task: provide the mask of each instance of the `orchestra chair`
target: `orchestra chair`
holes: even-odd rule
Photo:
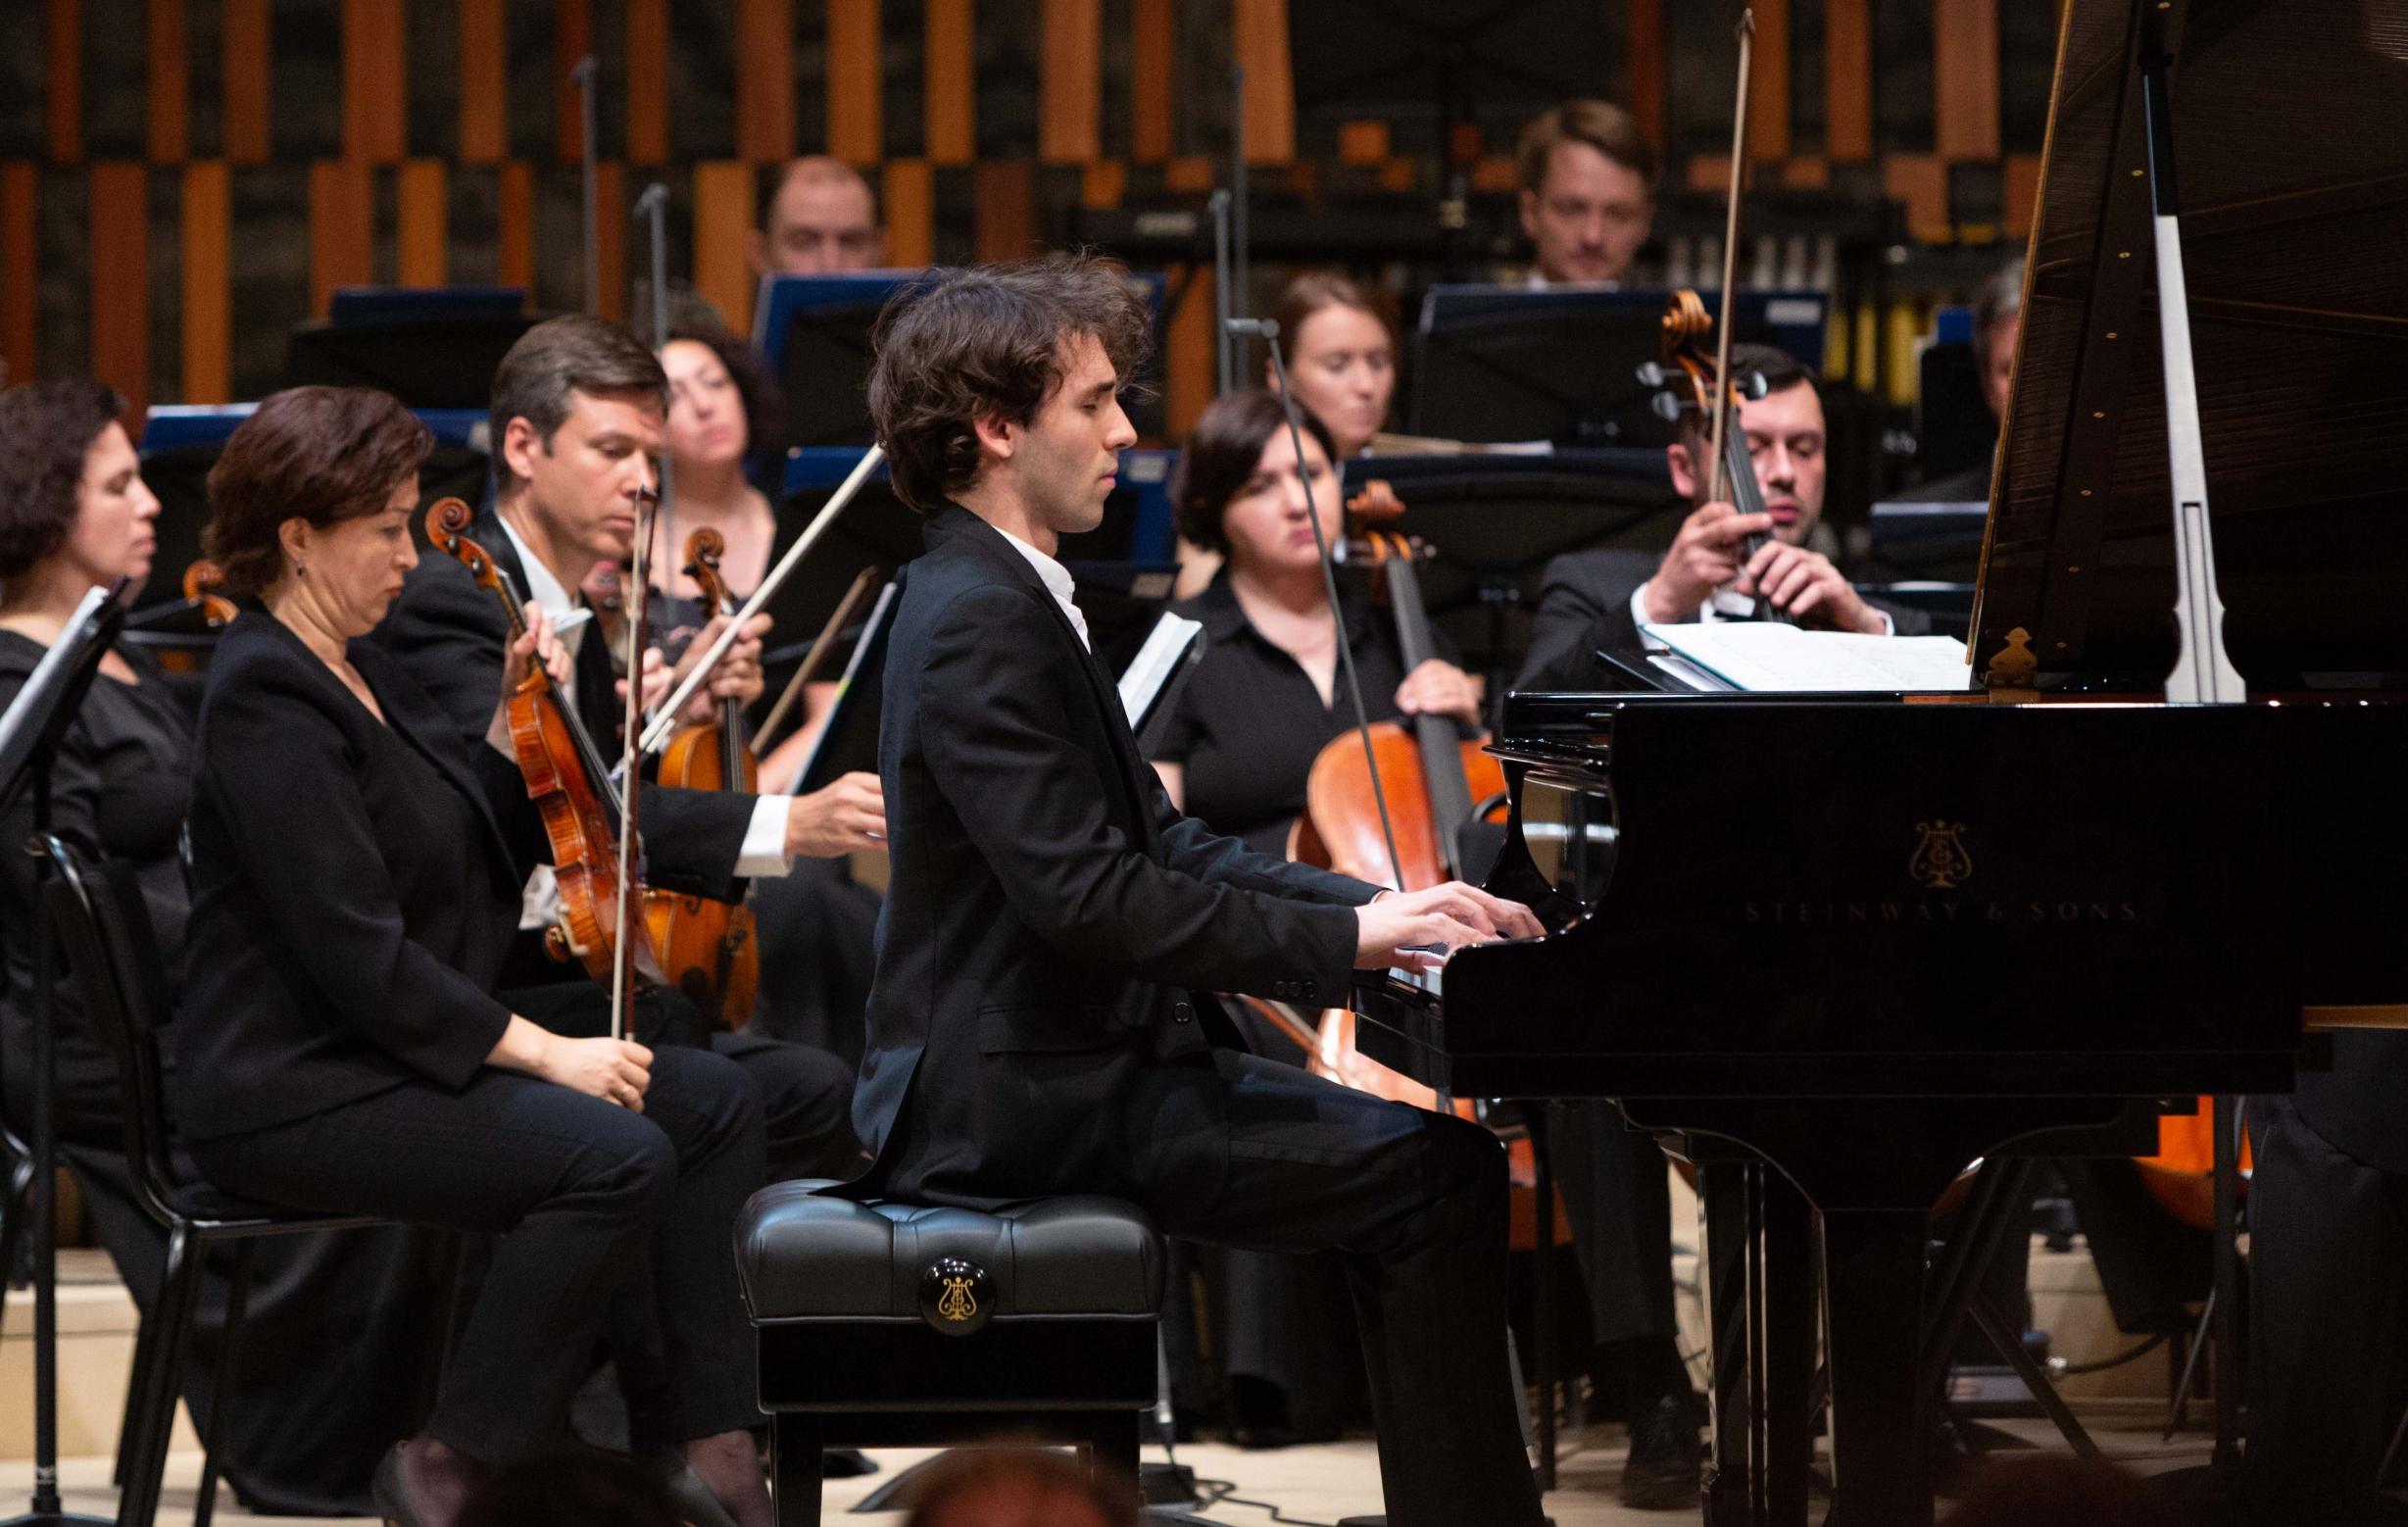
[[[149,1527],[155,1516],[196,1305],[211,1247],[231,1244],[232,1259],[224,1326],[193,1518],[194,1527],[208,1527],[213,1515],[224,1417],[235,1402],[240,1338],[251,1268],[250,1243],[260,1236],[388,1225],[389,1219],[295,1212],[227,1196],[202,1183],[180,1180],[172,1159],[162,1055],[172,1013],[163,965],[139,890],[123,870],[97,868],[55,836],[41,840],[55,869],[44,892],[60,950],[78,977],[87,1017],[118,1062],[123,1093],[125,1150],[137,1201],[170,1234],[158,1304],[141,1324],[120,1461],[119,1527]]]
[[[821,1196],[834,1183],[790,1180],[755,1194],[735,1228],[739,1274],[758,1341],[760,1404],[771,1416],[776,1518],[780,1527],[815,1527],[821,1520],[822,1452],[833,1447],[940,1447],[996,1438],[1079,1446],[1093,1468],[1135,1480],[1141,1422],[1157,1400],[1157,1317],[1165,1281],[1163,1240],[1143,1212],[1121,1202],[1085,1196],[1041,1200],[989,1212]]]

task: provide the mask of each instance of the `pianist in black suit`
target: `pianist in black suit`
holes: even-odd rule
[[[1739,421],[1747,439],[1767,514],[1744,517],[1729,503],[1700,503],[1684,520],[1671,547],[1660,556],[1611,549],[1567,554],[1548,564],[1530,649],[1515,688],[1567,689],[1607,685],[1607,670],[1595,655],[1600,647],[1636,650],[1641,621],[1662,624],[1747,617],[1759,588],[1776,608],[1793,613],[1804,626],[1878,634],[1922,634],[1930,629],[1927,616],[1861,597],[1814,541],[1823,509],[1826,476],[1824,413],[1813,373],[1786,353],[1768,346],[1741,342],[1732,348],[1734,369],[1762,373],[1769,390],[1764,398],[1741,402]],[[1685,413],[1679,437],[1666,451],[1675,489],[1694,501],[1701,490],[1709,445],[1696,416]],[[1742,539],[1752,532],[1770,536],[1755,557],[1743,566]]]
[[[889,311],[869,386],[872,413],[902,498],[928,514],[927,554],[909,566],[885,669],[881,759],[893,862],[855,1121],[877,1160],[852,1193],[979,1207],[1057,1194],[1104,1193],[1143,1207],[1168,1234],[1206,1243],[1346,1256],[1363,1324],[1389,1519],[1400,1527],[1533,1527],[1542,1520],[1516,1419],[1505,1349],[1506,1181],[1501,1147],[1473,1124],[1367,1097],[1242,1051],[1209,991],[1339,1001],[1352,968],[1424,959],[1399,947],[1538,932],[1528,911],[1461,885],[1375,900],[1374,887],[1256,855],[1172,809],[1128,731],[1111,679],[1089,654],[1057,538],[1099,524],[1119,451],[1136,440],[1116,396],[1144,353],[1145,318],[1116,270],[1060,256],[1030,266],[952,272]]]
[[[763,1176],[761,1112],[737,1067],[709,1052],[550,1034],[492,993],[516,921],[524,865],[545,851],[541,823],[511,757],[498,673],[482,739],[471,739],[368,636],[418,557],[408,526],[430,435],[384,393],[314,386],[271,395],[234,434],[211,475],[208,546],[245,609],[216,649],[201,719],[190,821],[194,895],[176,1040],[178,1123],[201,1170],[224,1191],[278,1205],[494,1233],[499,1240],[422,1436],[395,1451],[376,1474],[379,1511],[397,1522],[450,1522],[477,1470],[548,1447],[564,1422],[615,1289],[657,1289],[678,1441],[714,1495],[745,1523],[765,1524],[769,1506],[753,1446],[752,1350],[728,1251],[735,1213]],[[559,672],[566,664],[541,616],[507,660],[520,673],[541,645]]]
[[[621,325],[574,315],[538,324],[512,347],[497,373],[490,419],[498,476],[497,504],[478,516],[470,533],[523,599],[561,620],[573,663],[570,699],[606,754],[617,757],[622,702],[607,644],[583,617],[582,584],[598,562],[629,553],[637,496],[656,482],[651,459],[661,448],[667,384],[658,359]],[[784,875],[796,855],[832,855],[871,844],[880,818],[852,793],[796,798],[656,789],[642,797],[643,832],[654,885],[724,901],[742,897],[746,876]],[[678,998],[656,1005],[668,1028],[640,1036],[655,1042],[704,1043],[738,1062],[761,1095],[768,1127],[770,1168],[775,1176],[849,1176],[859,1165],[859,1149],[850,1132],[849,1067],[824,1051],[712,1025],[703,1033],[689,1005]],[[505,661],[507,625],[501,604],[449,556],[421,558],[374,636],[467,733],[480,733]],[[581,970],[551,961],[541,953],[541,911],[532,911],[501,978],[521,1012],[550,1024],[589,1012]],[[750,636],[731,651],[705,692],[747,698],[760,693],[759,639]],[[667,675],[655,666],[649,686],[657,695]],[[716,637],[715,622],[696,642]]]

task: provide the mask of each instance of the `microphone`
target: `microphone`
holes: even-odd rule
[[[1230,334],[1257,337],[1267,340],[1275,340],[1280,332],[1277,320],[1265,319],[1232,318],[1223,320],[1224,327]]]

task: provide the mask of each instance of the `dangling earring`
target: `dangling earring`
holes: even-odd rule
[[[300,578],[306,578],[306,563],[296,560],[295,568],[296,576]]]

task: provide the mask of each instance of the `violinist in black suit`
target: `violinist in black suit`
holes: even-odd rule
[[[770,1520],[753,1442],[752,1348],[727,1249],[736,1212],[764,1172],[761,1112],[736,1067],[709,1052],[552,1034],[495,998],[491,987],[516,929],[524,866],[547,847],[509,744],[499,686],[483,743],[472,742],[369,635],[418,558],[409,523],[429,433],[389,396],[360,389],[301,388],[270,396],[234,434],[211,476],[208,546],[245,609],[217,648],[203,708],[190,822],[194,886],[188,976],[175,1025],[181,1133],[203,1172],[225,1192],[281,1205],[499,1233],[490,1266],[422,1436],[399,1446],[376,1472],[378,1507],[395,1522],[450,1522],[481,1466],[535,1453],[558,1436],[615,1290],[639,1269],[657,1286],[684,1457],[715,1499],[748,1525]],[[539,611],[501,680],[542,657],[560,673],[565,661]]]
[[[1542,1520],[1514,1411],[1505,1342],[1506,1179],[1501,1146],[1477,1125],[1371,1098],[1242,1051],[1209,991],[1338,1002],[1352,968],[1431,959],[1405,949],[1539,932],[1529,911],[1459,884],[1375,900],[1375,887],[1263,857],[1177,813],[1135,746],[1110,678],[1090,655],[1057,538],[1099,524],[1120,451],[1136,439],[1116,397],[1145,350],[1146,319],[1119,272],[1095,261],[1058,257],[1032,265],[953,272],[904,300],[883,319],[869,400],[900,496],[928,515],[927,554],[908,566],[885,670],[880,753],[893,862],[855,1121],[877,1160],[850,1193],[979,1207],[1055,1194],[1105,1193],[1142,1206],[1168,1234],[1210,1244],[1345,1254],[1364,1333],[1390,1520],[1400,1527],[1533,1527]]]
[[[498,484],[496,505],[478,516],[469,533],[528,605],[551,613],[573,659],[568,691],[589,734],[615,760],[623,693],[606,643],[590,621],[580,589],[596,565],[629,554],[639,497],[655,487],[667,391],[660,362],[630,332],[602,319],[574,315],[538,324],[513,346],[498,369],[490,417]],[[881,822],[874,781],[862,777],[800,798],[672,790],[645,792],[642,828],[651,885],[723,901],[740,900],[747,877],[785,874],[797,855],[827,856],[875,845]],[[505,662],[508,622],[499,602],[449,557],[428,557],[413,569],[374,637],[467,732],[481,731]],[[679,997],[660,1003],[669,1027],[646,1038],[707,1045],[736,1060],[762,1095],[775,1176],[851,1176],[860,1160],[849,1124],[850,1067],[825,1051],[703,1024]],[[523,920],[529,928],[505,963],[502,984],[527,1014],[556,1027],[584,1010],[581,971],[550,961],[541,950],[548,878],[538,876]],[[713,697],[753,698],[761,691],[759,631],[734,646],[695,702],[706,720]],[[646,654],[644,679],[649,706],[676,676],[655,654]],[[696,659],[722,627],[715,619],[688,650]]]

